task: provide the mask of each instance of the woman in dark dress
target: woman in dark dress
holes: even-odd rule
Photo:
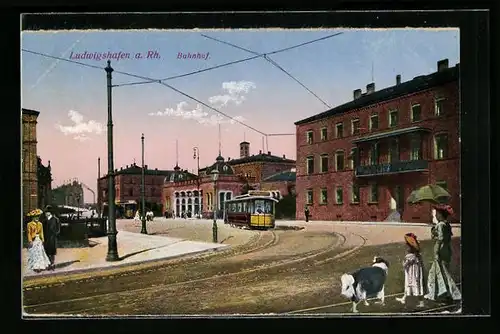
[[[434,249],[434,258],[428,276],[428,293],[424,298],[435,301],[442,298],[446,298],[454,300],[461,300],[461,294],[449,272],[452,255],[451,242],[452,230],[447,218],[453,214],[453,209],[448,205],[439,205],[434,207],[435,212],[434,225],[431,231],[432,238],[435,242]]]

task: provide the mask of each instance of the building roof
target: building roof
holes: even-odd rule
[[[316,121],[336,115],[344,113],[348,111],[365,107],[385,101],[417,92],[458,80],[459,74],[459,64],[456,64],[456,66],[426,75],[418,76],[409,81],[380,90],[369,94],[365,94],[356,99],[323,112],[301,120],[294,123],[296,125],[304,124]]]
[[[135,164],[133,164],[125,168],[115,171],[115,175],[141,175],[142,171],[142,167]],[[175,171],[171,170],[148,169],[146,165],[145,167],[146,167],[144,171],[145,175],[162,175],[166,176],[169,175]]]
[[[295,160],[285,158],[269,154],[261,153],[257,155],[252,155],[247,157],[229,160],[224,162],[231,166],[235,166],[240,164],[256,162],[280,163],[284,163],[295,164]],[[213,165],[209,167],[201,168],[200,171],[207,171],[212,170]]]
[[[224,158],[220,155],[216,158],[216,162],[212,165],[213,166],[207,167],[205,169],[208,176],[212,171],[212,170],[217,169],[219,173],[219,175],[234,175],[234,171],[230,164],[230,160],[229,162],[224,160]]]
[[[38,116],[40,112],[39,111],[23,108],[22,109],[22,114],[29,115],[31,115]]]
[[[289,171],[283,171],[272,175],[264,179],[263,182],[273,182],[284,181],[295,182],[296,180],[296,171],[292,170],[287,170]]]

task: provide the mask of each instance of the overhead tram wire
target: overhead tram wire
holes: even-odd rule
[[[264,54],[263,58],[286,74],[319,100],[322,103],[328,108],[332,107],[322,99],[310,89],[301,82],[277,63],[273,59],[269,58],[268,54]],[[250,53],[257,55],[259,55],[258,53],[248,49],[238,46],[234,44],[217,39],[203,34],[201,34],[203,37],[219,42]]]
[[[246,127],[262,135],[266,135],[267,134],[253,127],[242,122],[235,118],[228,115],[189,95],[168,84],[161,82],[161,80],[150,81],[158,83],[169,88],[186,97],[197,102],[206,107]],[[45,57],[59,60],[77,64],[83,66],[97,69],[104,70],[104,67],[93,65],[87,64],[80,62],[46,54],[25,49],[22,49],[22,51]],[[147,80],[153,80],[153,79],[143,76],[133,74],[126,72],[118,71],[116,70],[113,72],[140,79]]]
[[[337,36],[344,33],[342,32],[329,35],[316,39],[288,47],[270,52],[260,54],[252,53],[256,54],[255,56],[222,64],[211,67],[204,69],[191,72],[179,75],[168,77],[167,78],[135,82],[113,85],[116,87],[120,86],[124,86],[144,84],[152,83],[160,81],[165,81],[188,76],[212,70],[235,64],[244,62],[258,58],[268,56],[274,54],[284,52],[296,48],[317,42],[323,40]],[[249,51],[248,49],[244,51]]]

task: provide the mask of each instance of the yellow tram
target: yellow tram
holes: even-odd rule
[[[245,226],[251,229],[267,229],[275,227],[275,205],[278,200],[267,191],[249,191],[248,194],[237,196],[230,200],[224,201],[225,209],[224,222],[233,226]]]

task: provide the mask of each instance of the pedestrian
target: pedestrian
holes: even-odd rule
[[[39,209],[36,209],[27,214],[27,216],[30,220],[27,225],[26,229],[27,233],[28,249],[28,268],[36,272],[39,272],[48,268],[51,263],[45,251],[43,242],[44,240],[44,228],[42,224],[39,219],[43,212]]]
[[[408,248],[407,253],[403,261],[403,268],[405,273],[404,290],[404,295],[400,298],[395,299],[405,305],[408,296],[413,296],[418,298],[419,302],[417,307],[425,307],[423,297],[425,294],[425,289],[426,285],[424,279],[424,267],[422,257],[420,252],[421,248],[416,235],[412,233],[408,233],[404,235],[405,242]]]
[[[304,212],[305,216],[305,221],[307,222],[309,221],[309,217],[310,213],[308,206],[306,204]]]
[[[451,241],[452,233],[451,225],[448,221],[448,217],[453,215],[453,208],[449,205],[440,204],[433,208],[432,213],[434,225],[431,230],[431,236],[435,243],[433,252],[434,258],[428,276],[428,293],[424,298],[435,301],[439,299],[443,299],[461,300],[461,294],[449,271],[452,257]]]
[[[60,233],[60,222],[58,218],[53,215],[53,209],[50,205],[45,208],[46,223],[45,228],[45,234],[44,232],[45,238],[44,245],[45,251],[50,261],[50,265],[48,269],[53,271],[55,268],[55,256],[57,253],[57,239]]]

